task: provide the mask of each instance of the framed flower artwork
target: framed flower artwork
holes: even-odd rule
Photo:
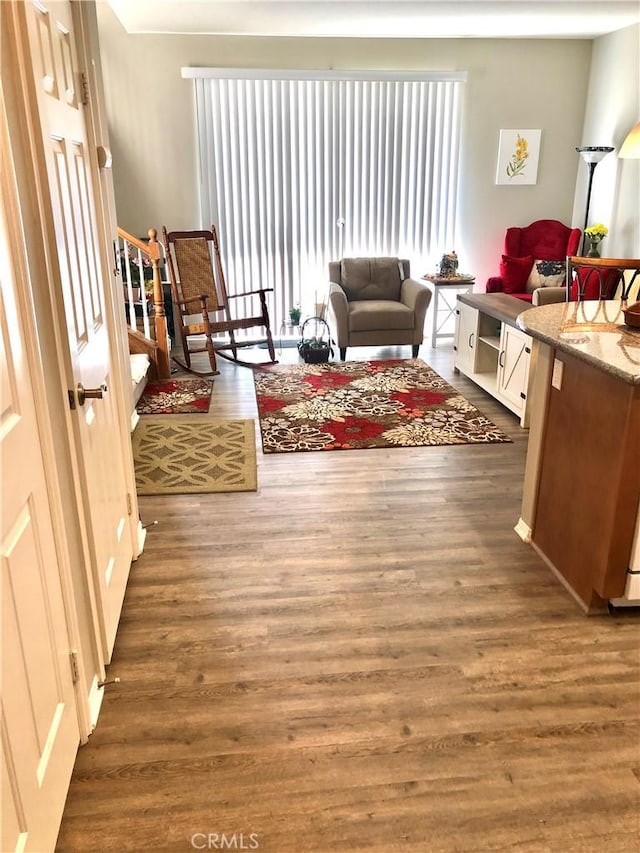
[[[541,129],[500,129],[496,177],[496,184],[514,186],[532,185],[536,184],[540,149]]]

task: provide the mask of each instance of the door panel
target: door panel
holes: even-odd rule
[[[457,305],[455,339],[455,366],[466,374],[473,373],[475,369],[476,349],[478,329],[478,310],[458,301]]]
[[[19,239],[9,240],[9,215],[3,202],[0,222],[0,466],[2,470],[2,494],[0,534],[2,609],[1,647],[2,687],[0,726],[2,749],[2,811],[1,850],[40,851],[53,849],[80,736],[71,667],[69,643],[56,548],[32,382],[26,346],[26,316],[18,295],[25,290],[24,268],[15,259]],[[7,163],[3,157],[2,169],[7,174]],[[4,133],[1,146],[6,149]]]
[[[524,409],[528,383],[529,363],[529,356],[531,340],[528,336],[507,324],[503,324],[502,330],[498,376],[498,397],[502,399],[520,412]]]
[[[90,544],[100,623],[100,638],[105,661],[110,660],[130,567],[135,549],[129,519],[128,483],[125,464],[124,438],[118,424],[118,409],[112,393],[112,356],[105,310],[105,289],[110,282],[103,278],[94,193],[94,187],[98,185],[97,165],[89,155],[83,105],[79,92],[80,78],[75,41],[72,4],[61,2],[28,3],[29,34],[43,135],[59,262],[59,272],[73,376],[73,391],[81,384],[86,389],[107,388],[99,399],[88,399],[83,406],[78,403],[73,420],[77,445],[81,450],[81,475],[85,513],[90,522]]]

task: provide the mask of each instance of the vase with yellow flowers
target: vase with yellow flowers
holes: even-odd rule
[[[603,223],[596,223],[596,224],[585,229],[584,233],[588,248],[588,249],[585,257],[596,258],[600,257],[599,245],[602,240],[608,233],[608,229]]]

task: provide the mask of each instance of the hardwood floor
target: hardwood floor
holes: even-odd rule
[[[621,611],[587,618],[531,548],[516,537],[527,436],[514,416],[462,376],[452,373],[452,345],[440,343],[436,351],[424,344],[420,355],[513,438],[513,444],[265,455],[258,449],[258,493],[141,498],[142,519],[150,526],[144,555],[133,565],[110,673],[122,682],[108,686],[98,726],[77,759],[57,847],[58,851],[187,851],[197,849],[256,849],[272,853],[508,851],[611,852],[639,850],[639,614]],[[257,417],[251,371],[221,361],[210,413],[215,416]],[[408,348],[349,350],[348,358],[408,357]],[[295,360],[295,351],[285,349],[282,360]]]

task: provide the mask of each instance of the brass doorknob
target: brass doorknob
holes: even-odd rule
[[[97,388],[89,389],[85,389],[81,383],[78,383],[76,391],[78,403],[82,407],[85,403],[86,399],[102,399],[104,394],[108,391],[107,385],[104,383]]]

